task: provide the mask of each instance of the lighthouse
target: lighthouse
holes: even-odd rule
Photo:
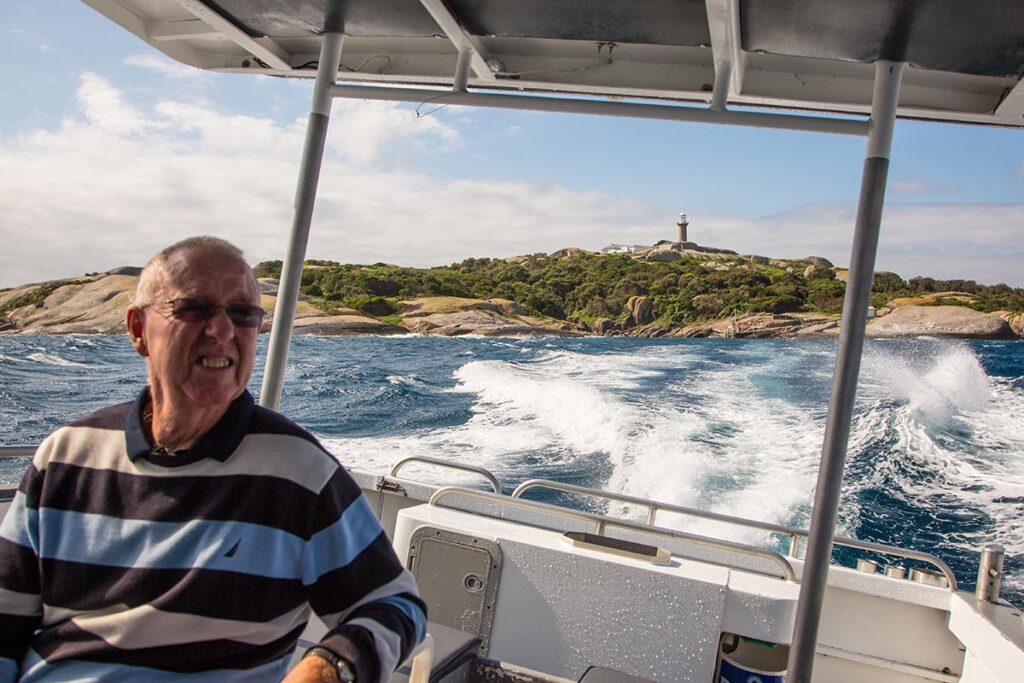
[[[677,222],[678,230],[678,242],[688,242],[687,230],[689,225],[686,213],[681,213]]]

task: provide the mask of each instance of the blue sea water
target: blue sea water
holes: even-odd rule
[[[835,350],[834,341],[749,340],[525,339],[410,337],[299,337],[292,347],[282,411],[315,433],[347,466],[383,472],[405,456],[426,455],[484,466],[498,477],[507,493],[524,479],[540,477],[780,524],[806,526],[813,497]],[[869,341],[864,354],[838,530],[843,535],[932,552],[951,564],[963,589],[973,589],[979,548],[986,543],[999,542],[1008,552],[1004,597],[1024,605],[1024,344],[1017,341]],[[65,421],[105,405],[131,399],[145,380],[145,366],[122,336],[0,336],[0,444],[33,444]],[[770,547],[779,541],[760,533],[668,516],[658,522]],[[474,484],[475,480],[425,467],[407,469],[411,475],[438,482]],[[25,461],[0,461],[0,482],[17,481]],[[259,362],[252,385],[257,394],[263,365]],[[608,509],[611,514],[631,514],[629,509]],[[848,563],[857,555],[839,550]]]

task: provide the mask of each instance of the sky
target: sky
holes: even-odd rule
[[[307,257],[349,263],[383,262],[406,266],[445,265],[471,257],[503,257],[577,247],[594,251],[612,243],[648,244],[675,237],[678,214],[688,213],[691,239],[701,244],[778,258],[825,257],[837,265],[848,265],[865,142],[862,138],[718,126],[478,109],[414,105],[336,100]],[[0,6],[0,258],[0,288],[142,264],[161,247],[192,234],[213,234],[237,243],[252,263],[285,257],[312,81],[207,73],[177,64],[76,0],[5,0]],[[911,277],[959,278],[1024,287],[1024,130],[900,121],[896,131],[876,269]]]

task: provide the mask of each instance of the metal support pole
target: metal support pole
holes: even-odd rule
[[[821,611],[831,558],[834,533],[864,337],[893,134],[901,79],[905,64],[881,60],[876,63],[871,119],[872,127],[868,140],[835,368],[816,492],[787,671],[787,683],[810,683]]]
[[[453,81],[452,92],[465,92],[467,88],[469,72],[471,66],[472,56],[472,50],[468,48],[462,48],[459,52],[457,60],[456,71]]]
[[[732,64],[727,61],[716,62],[716,72],[710,109],[717,112],[722,112],[726,111],[727,101],[732,74]]]
[[[288,353],[309,233],[332,104],[330,89],[335,82],[344,39],[338,15],[334,15],[333,26],[328,26],[323,38],[295,199],[295,210],[288,253],[282,269],[261,393],[260,405],[275,410],[279,408]]]

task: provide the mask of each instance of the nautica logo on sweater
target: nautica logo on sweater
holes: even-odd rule
[[[236,553],[240,545],[241,539],[239,539],[224,555],[224,557],[232,558]]]

